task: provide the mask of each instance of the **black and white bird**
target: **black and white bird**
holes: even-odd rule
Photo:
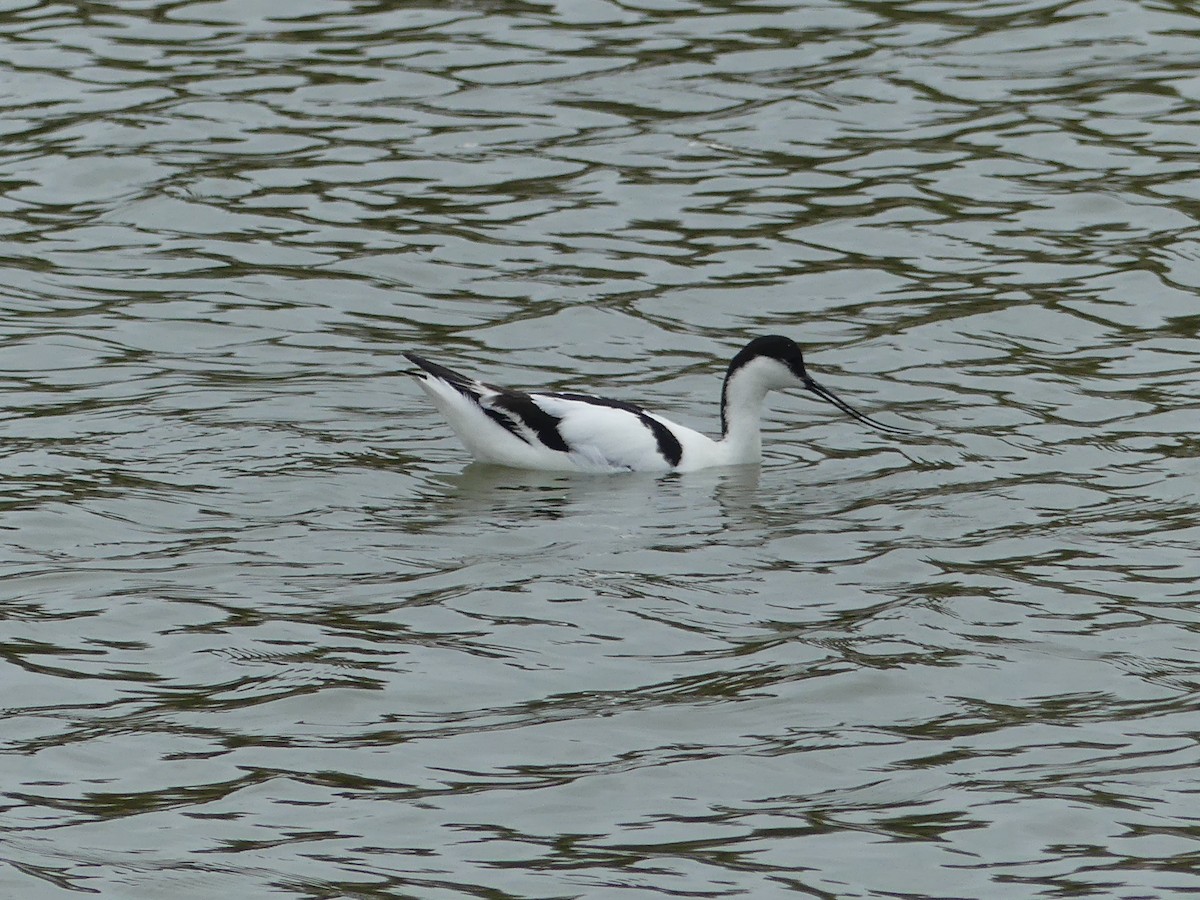
[[[469,451],[480,462],[530,469],[600,472],[651,471],[689,471],[712,467],[755,463],[761,460],[760,423],[765,395],[775,389],[804,388],[867,425],[887,432],[906,433],[906,429],[881,423],[861,413],[814,380],[806,369],[800,347],[788,337],[774,335],[755,338],[729,364],[721,395],[722,436],[718,441],[629,403],[572,392],[527,392],[494,386],[470,378],[411,353],[404,354],[423,371],[416,374],[421,385]]]

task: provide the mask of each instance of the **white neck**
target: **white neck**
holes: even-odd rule
[[[732,464],[755,462],[761,460],[761,420],[765,396],[769,390],[782,386],[780,368],[774,360],[756,359],[727,377],[722,394],[722,408],[724,432],[720,443]]]

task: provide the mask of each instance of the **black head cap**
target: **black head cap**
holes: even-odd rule
[[[727,377],[756,358],[763,357],[772,358],[784,364],[798,377],[802,379],[807,378],[801,348],[790,338],[779,335],[768,335],[755,338],[736,354],[729,366]]]

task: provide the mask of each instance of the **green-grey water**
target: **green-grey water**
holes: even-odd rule
[[[0,896],[36,900],[94,894],[115,898],[1154,897],[1200,892],[1198,520],[1200,14],[1169,0],[820,2],[614,2],[394,4],[330,1],[26,3],[0,11],[0,707]],[[598,390],[712,432],[723,364],[752,335],[796,337],[820,380],[866,411],[919,432],[904,439],[874,433],[802,395],[773,395],[763,466],[662,477],[565,476],[473,466],[409,376],[402,352],[411,349],[500,384]]]

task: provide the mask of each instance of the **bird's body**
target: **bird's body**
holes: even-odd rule
[[[718,441],[632,404],[577,393],[516,391],[486,384],[410,353],[405,355],[420,368],[419,382],[469,451],[480,462],[530,469],[599,472],[640,471],[685,471],[758,462],[761,458],[760,422],[764,398],[768,390],[803,386],[870,425],[887,430],[902,431],[862,416],[819,385],[805,371],[800,348],[788,338],[771,336],[754,340],[731,361],[722,392],[722,437]]]

